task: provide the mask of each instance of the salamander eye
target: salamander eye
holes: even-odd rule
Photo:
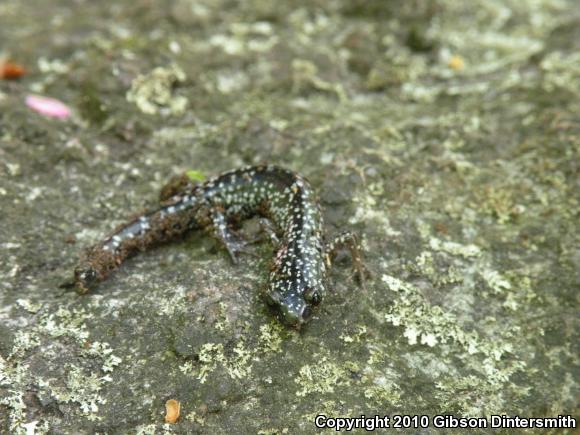
[[[75,278],[79,281],[83,282],[87,282],[93,280],[96,275],[95,271],[91,268],[83,268],[79,267],[75,269]]]
[[[95,285],[98,279],[97,271],[93,267],[89,266],[80,266],[75,269],[75,283],[77,290],[81,293],[86,293]]]
[[[322,297],[319,291],[315,289],[311,288],[307,288],[304,293],[304,297],[306,301],[315,306],[319,304],[321,302],[322,298]]]

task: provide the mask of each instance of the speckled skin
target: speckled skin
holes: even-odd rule
[[[166,186],[162,192],[162,207],[120,227],[109,237],[89,250],[75,271],[76,286],[81,292],[85,292],[99,281],[104,279],[127,257],[154,244],[170,240],[191,229],[206,229],[224,245],[235,263],[237,253],[245,250],[246,243],[231,229],[231,225],[257,214],[267,219],[273,225],[267,225],[274,240],[279,236],[276,256],[272,265],[266,299],[278,312],[285,323],[298,326],[310,318],[313,307],[319,304],[327,293],[327,269],[337,249],[344,247],[349,248],[353,256],[353,263],[362,278],[362,267],[356,239],[351,233],[343,233],[325,248],[323,241],[323,222],[318,200],[310,184],[300,175],[279,167],[269,165],[242,168],[227,172],[196,185],[183,177],[176,183]]]

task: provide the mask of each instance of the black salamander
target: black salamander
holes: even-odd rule
[[[234,224],[258,214],[262,228],[269,233],[275,243],[277,251],[270,272],[268,289],[265,293],[267,302],[277,309],[283,323],[298,327],[311,317],[313,309],[326,296],[328,268],[340,248],[350,249],[353,265],[362,283],[364,273],[356,235],[344,231],[332,243],[325,244],[323,222],[318,200],[310,184],[298,174],[274,165],[247,167],[226,172],[199,184],[195,184],[185,176],[164,187],[161,194],[161,207],[119,227],[112,235],[88,250],[75,271],[75,284],[80,293],[84,293],[104,279],[128,257],[153,245],[175,239],[190,230],[206,230],[225,246],[235,264],[238,252],[247,252],[247,243],[231,228]]]

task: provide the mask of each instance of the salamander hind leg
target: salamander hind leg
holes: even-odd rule
[[[256,241],[261,241],[265,238],[270,241],[273,246],[277,248],[280,246],[280,238],[278,234],[277,230],[273,222],[266,218],[263,217],[259,219],[259,224],[260,228],[261,236],[256,239]]]
[[[252,255],[256,254],[248,249],[249,242],[233,231],[228,224],[225,216],[222,211],[217,209],[211,211],[211,225],[208,229],[211,235],[225,247],[233,263],[238,265],[238,253],[244,253]]]
[[[345,231],[336,236],[333,241],[332,241],[326,245],[324,257],[329,267],[331,266],[332,262],[340,250],[345,249],[349,250],[352,258],[354,272],[359,281],[361,287],[365,288],[365,278],[370,274],[362,262],[361,249],[358,237],[353,233],[349,231]]]

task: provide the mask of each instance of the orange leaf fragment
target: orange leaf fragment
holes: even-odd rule
[[[166,409],[165,422],[173,424],[177,421],[180,415],[180,402],[173,399],[169,399],[165,405]]]
[[[5,62],[0,60],[0,79],[4,79],[11,80],[17,79],[24,75],[26,71],[24,67],[18,64],[10,62]]]

